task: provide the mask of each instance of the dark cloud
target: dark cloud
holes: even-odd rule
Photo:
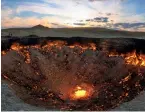
[[[57,23],[49,23],[54,26],[53,27],[57,28],[61,28],[66,27],[65,25]]]
[[[50,23],[53,25],[58,25],[60,24],[54,23]]]
[[[93,19],[88,19],[85,21],[89,21],[87,22],[92,21],[93,21]]]
[[[98,22],[108,22],[108,17],[98,17],[94,18],[95,21]]]
[[[92,19],[88,19],[85,21],[89,21],[88,22],[90,21],[95,22],[102,22],[106,23],[110,20],[109,19],[108,17],[96,17]]]
[[[106,14],[107,16],[116,15],[117,15],[119,14],[107,13]]]
[[[111,16],[113,14],[111,13],[106,13],[107,16]]]
[[[112,26],[116,27],[129,28],[136,28],[141,27],[145,27],[145,23],[117,23]]]
[[[83,23],[73,23],[74,25],[78,25],[83,26],[87,24]]]
[[[79,22],[83,22],[83,20],[78,20]]]

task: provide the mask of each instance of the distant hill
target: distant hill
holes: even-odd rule
[[[47,36],[54,37],[77,37],[77,36],[81,37],[85,37],[102,38],[109,38],[132,37],[141,38],[145,38],[145,32],[136,32],[122,31],[109,29],[103,28],[91,28],[93,27],[87,28],[49,28],[42,25],[38,25],[34,26],[30,28],[16,28],[2,29],[2,36],[7,36],[11,34],[13,35],[11,36],[25,37],[23,36],[36,35],[42,37],[49,37]]]
[[[31,28],[35,29],[33,28],[40,29],[45,29],[50,27],[46,27],[40,24],[32,27]]]

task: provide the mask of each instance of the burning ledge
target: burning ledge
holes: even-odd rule
[[[60,110],[107,110],[115,107],[119,105],[123,102],[130,101],[145,88],[145,46],[145,41],[136,39],[103,39],[81,38],[38,38],[40,37],[32,38],[29,37],[21,39],[17,38],[12,38],[2,41],[2,76],[9,84],[19,97],[27,103],[38,106],[42,106],[46,108],[54,108]]]

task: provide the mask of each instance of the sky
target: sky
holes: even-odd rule
[[[67,27],[65,28],[76,27],[100,27],[116,29],[122,30],[137,31],[145,31],[145,0],[1,0],[1,10],[2,14],[1,17],[2,28],[25,27],[31,27],[39,24],[52,28],[62,28]]]

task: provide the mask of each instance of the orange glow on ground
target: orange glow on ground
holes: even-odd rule
[[[73,99],[74,100],[87,98],[89,94],[90,93],[86,92],[88,91],[83,88],[79,86],[77,86],[74,90],[71,95],[71,99]]]
[[[80,90],[76,90],[74,94],[74,97],[77,99],[83,98],[87,96],[87,91],[86,90],[78,89]]]
[[[70,95],[70,98],[73,100],[75,100],[84,99],[82,100],[87,99],[92,95],[93,91],[93,88],[91,86],[87,85],[84,85],[80,86],[76,86],[72,91]]]

